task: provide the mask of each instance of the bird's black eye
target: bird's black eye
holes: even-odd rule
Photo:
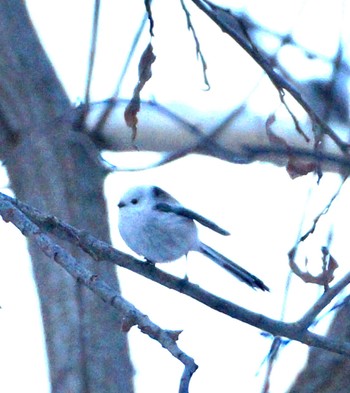
[[[138,203],[138,199],[134,198],[131,200],[131,202],[134,206],[135,205]]]

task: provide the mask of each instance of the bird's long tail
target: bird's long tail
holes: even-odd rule
[[[269,291],[269,288],[261,280],[221,254],[205,244],[201,242],[199,251],[202,253],[214,262],[229,272],[237,278],[253,288],[258,288],[264,291]]]

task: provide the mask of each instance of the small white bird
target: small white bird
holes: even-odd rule
[[[185,255],[190,251],[196,251],[201,253],[245,283],[253,288],[258,288],[264,291],[269,291],[268,287],[258,278],[199,240],[197,228],[193,220],[223,235],[229,235],[229,233],[209,220],[194,212],[185,208],[169,194],[157,186],[136,186],[127,191],[118,204],[119,209],[119,231],[126,244],[136,253],[143,256],[149,261],[154,263],[174,261]]]

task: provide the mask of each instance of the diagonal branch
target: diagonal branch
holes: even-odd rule
[[[145,315],[129,302],[124,299],[118,292],[85,267],[84,264],[75,258],[63,248],[57,244],[47,235],[20,210],[12,203],[10,199],[6,198],[1,200],[0,207],[0,214],[6,222],[11,222],[21,231],[23,235],[34,240],[44,254],[55,261],[80,283],[87,287],[91,290],[103,300],[115,308],[124,315],[124,319],[123,323],[124,331],[128,331],[133,325],[137,325],[140,330],[151,338],[156,340],[176,358],[182,362],[185,367],[183,375],[181,379],[179,393],[187,393],[190,380],[192,375],[198,367],[192,358],[179,349],[176,343],[178,337],[181,332],[175,332],[162,329],[154,323]]]
[[[221,28],[223,32],[227,34],[237,42],[266,73],[276,88],[280,96],[281,101],[285,106],[284,91],[289,92],[294,99],[302,106],[309,116],[316,130],[319,129],[325,134],[329,136],[343,153],[347,155],[349,148],[349,144],[345,142],[335,133],[333,129],[320,118],[311,107],[303,98],[297,90],[284,78],[276,72],[270,63],[259,51],[246,36],[244,27],[239,19],[230,11],[220,7],[207,0],[192,0],[194,4],[212,20],[217,26]],[[300,131],[298,123],[295,123],[296,129]],[[290,112],[289,107],[285,108]],[[294,122],[297,119],[293,118]]]
[[[6,221],[10,221],[20,229],[25,236],[38,236],[40,230],[51,234],[78,246],[98,261],[105,260],[130,270],[162,285],[186,295],[217,311],[267,332],[276,337],[285,337],[309,345],[345,355],[350,356],[350,343],[323,337],[307,330],[309,326],[301,321],[294,323],[289,323],[278,321],[258,313],[253,312],[233,303],[214,295],[187,281],[177,278],[158,269],[154,266],[140,261],[115,249],[108,244],[97,239],[85,231],[79,230],[63,222],[52,216],[46,216],[34,209],[10,197],[0,193],[0,213]],[[348,274],[340,282],[330,289],[310,311],[315,316],[350,282],[350,274]],[[90,274],[86,276],[82,282],[94,291],[99,289],[94,283],[98,279]],[[75,261],[70,267],[69,273],[78,278],[83,270]],[[61,263],[61,258],[58,259],[56,252],[51,250],[50,254],[56,262]],[[46,235],[41,235],[46,239],[43,245],[47,244],[47,239],[52,243],[51,239]],[[35,232],[31,230],[34,224]],[[59,250],[55,244],[54,250]],[[309,314],[305,316],[309,321]]]
[[[332,197],[328,203],[320,213],[314,218],[313,223],[310,229],[302,236],[300,238],[297,243],[295,247],[297,247],[300,243],[301,242],[305,241],[311,234],[313,234],[316,229],[318,223],[321,218],[327,214],[333,203],[340,193],[346,180],[347,180],[347,176],[345,177],[344,177],[338,189]]]
[[[347,286],[349,285],[350,281],[350,273],[348,273],[340,280],[330,288],[326,291],[323,294],[300,320],[296,324],[302,329],[307,329],[312,323],[317,316],[325,307],[329,305],[334,298]]]

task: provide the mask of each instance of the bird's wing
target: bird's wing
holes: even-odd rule
[[[202,225],[207,227],[220,234],[226,236],[230,235],[230,233],[213,222],[198,214],[193,211],[178,205],[171,205],[167,203],[157,203],[154,208],[156,210],[168,213],[173,213],[196,221]]]

